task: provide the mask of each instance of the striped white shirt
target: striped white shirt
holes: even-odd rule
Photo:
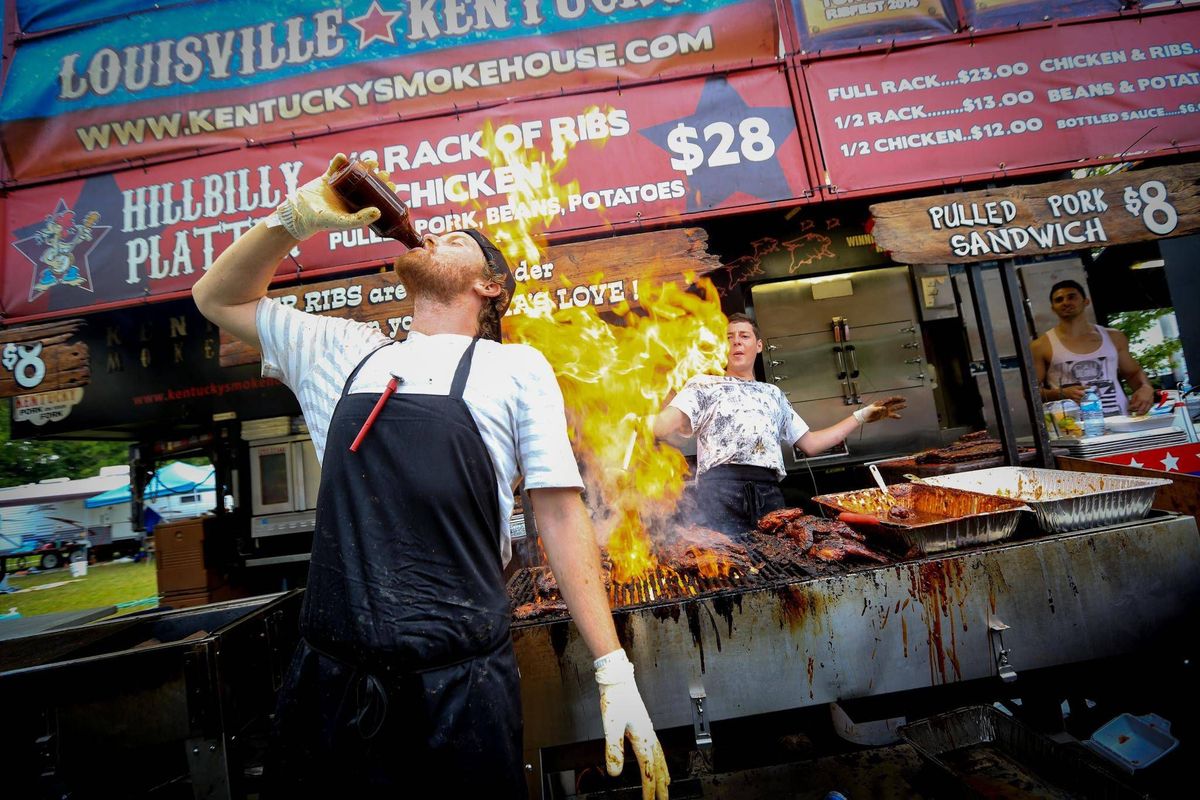
[[[562,395],[550,365],[540,352],[530,346],[479,340],[463,396],[492,459],[497,482],[503,564],[511,557],[508,523],[514,503],[512,487],[521,473],[527,489],[584,486],[567,435]],[[296,394],[319,459],[323,456],[329,424],[348,375],[367,353],[390,340],[372,326],[352,320],[309,314],[264,297],[257,309],[257,329],[262,345],[262,375],[280,380]],[[358,372],[350,391],[377,395],[384,390],[392,372],[404,378],[397,393],[448,395],[458,362],[471,337],[449,334],[428,336],[412,331],[405,342],[382,348]]]

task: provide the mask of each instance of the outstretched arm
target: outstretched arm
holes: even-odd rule
[[[606,762],[609,775],[619,775],[624,766],[624,739],[629,737],[641,771],[644,800],[667,800],[670,779],[664,755],[634,680],[634,669],[618,641],[607,596],[601,578],[601,564],[591,521],[576,488],[542,488],[529,490],[536,520],[555,579],[574,621],[593,657],[600,691],[601,713],[606,742]]]
[[[831,426],[817,430],[809,430],[793,444],[808,456],[817,455],[841,443],[862,424],[890,418],[898,419],[902,416],[899,412],[906,407],[906,400],[900,396],[892,396],[859,409],[846,418]]]

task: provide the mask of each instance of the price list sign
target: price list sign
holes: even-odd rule
[[[954,42],[882,55],[817,62],[804,68],[829,179],[839,191],[858,191],[1124,155],[1144,154],[1200,145],[1200,10],[1016,33],[974,42]]]

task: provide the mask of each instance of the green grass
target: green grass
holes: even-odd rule
[[[9,594],[0,594],[0,614],[15,608],[23,617],[60,611],[89,609],[157,596],[157,579],[155,565],[147,560],[140,563],[102,563],[90,565],[87,576],[73,579],[68,568],[21,576],[9,576],[9,585],[18,590],[67,580],[67,584],[38,591],[27,591]],[[118,613],[127,613],[154,607],[148,604],[123,609]]]

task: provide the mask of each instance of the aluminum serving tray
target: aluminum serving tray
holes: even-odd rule
[[[1171,484],[1171,479],[1133,477],[1025,467],[999,467],[921,479],[923,484],[970,491],[1022,501],[1034,512],[1041,530],[1053,533],[1072,531],[1137,520],[1146,516],[1159,487]]]
[[[877,529],[885,539],[899,540],[907,552],[926,555],[964,547],[995,543],[1011,537],[1026,506],[1021,501],[956,489],[916,483],[907,485],[889,485],[887,495],[878,488],[814,497],[815,501],[837,512],[848,512],[873,516],[877,521]],[[931,519],[923,522],[920,517],[907,521],[890,518],[887,513],[894,505]]]

